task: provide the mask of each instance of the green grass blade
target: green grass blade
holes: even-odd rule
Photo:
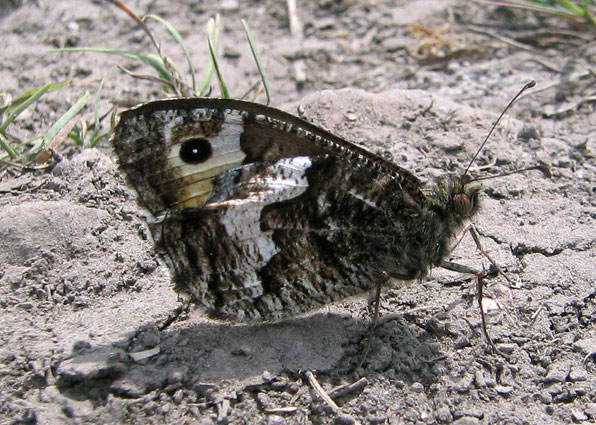
[[[154,68],[160,77],[168,81],[171,81],[171,77],[164,62],[160,56],[152,54],[144,55],[118,49],[106,48],[84,47],[78,48],[66,48],[49,50],[52,52],[56,53],[67,52],[91,52],[118,55],[126,58],[140,61]]]
[[[256,48],[256,44],[249,27],[248,23],[243,19],[241,21],[243,25],[252,54],[258,69],[266,96],[266,105],[270,105],[270,95],[266,81],[265,73],[263,68]]]
[[[27,100],[36,94],[41,88],[35,88],[27,91],[18,96],[18,97],[2,107],[0,111],[10,111],[15,108],[23,102]],[[45,86],[43,86],[44,90],[44,94],[61,89],[66,86],[71,84],[73,82],[71,80],[67,80],[60,83],[49,83]]]
[[[594,2],[590,0],[583,0],[581,5],[576,2],[569,0],[551,0],[547,1],[541,0],[523,0],[499,1],[475,0],[479,2],[500,6],[529,10],[536,13],[541,13],[553,16],[561,17],[570,20],[574,20],[583,19],[585,22],[593,27],[596,27],[596,20],[590,11],[590,5],[594,6]]]
[[[193,92],[196,91],[196,81],[195,76],[196,72],[189,52],[179,32],[167,21],[160,17],[156,15],[148,15],[144,18],[149,18],[161,23],[172,36],[180,46],[187,61],[192,80],[192,86]]]
[[[34,156],[50,142],[69,121],[79,114],[82,109],[86,106],[90,92],[87,91],[54,123],[42,137],[40,142],[30,149],[26,157],[27,161],[31,160]]]
[[[590,0],[584,0],[583,3],[583,15],[586,20],[593,26],[596,26],[596,20],[590,11]]]
[[[558,3],[573,13],[579,16],[584,16],[584,10],[579,6],[570,1],[566,0],[558,0]]]
[[[0,126],[0,133],[4,133],[6,129],[15,119],[19,115],[27,108],[34,103],[52,88],[52,84],[49,83],[37,89],[36,89],[27,97],[21,102],[15,105],[14,107]]]
[[[211,55],[206,67],[203,72],[203,76],[199,85],[197,89],[194,94],[198,97],[202,96],[209,91],[209,86],[214,70],[214,65],[212,59],[211,61]],[[220,24],[220,16],[216,15],[215,19],[211,18],[208,23],[206,29],[206,33],[212,33],[212,39],[216,51],[219,40]]]
[[[104,78],[100,82],[95,98],[94,107],[94,128],[92,133],[87,144],[87,147],[91,148],[95,146],[95,145],[99,139],[97,137],[99,133],[100,129],[99,112],[99,104],[104,84]]]
[[[208,28],[207,35],[208,46],[210,55],[219,85],[220,89],[221,97],[225,99],[229,99],[230,98],[228,90],[221,73],[219,68],[218,61],[216,54],[216,50],[213,43],[213,31],[210,31],[211,28]]]
[[[5,137],[3,133],[0,133],[0,145],[12,159],[16,158],[18,156],[16,152],[12,147],[9,140]]]
[[[546,5],[542,5],[531,1],[497,1],[477,0],[478,2],[488,4],[507,7],[523,9],[538,13],[542,13],[555,16],[559,16],[568,19],[572,19],[577,17],[575,14],[568,10],[557,7],[550,6]]]

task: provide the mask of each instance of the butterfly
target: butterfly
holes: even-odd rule
[[[427,185],[409,171],[367,150],[291,114],[255,103],[226,99],[189,98],[153,101],[123,112],[113,135],[113,145],[121,167],[138,193],[140,202],[152,215],[149,225],[157,248],[170,269],[175,290],[190,296],[213,316],[239,321],[273,320],[295,315],[376,288],[386,275],[401,280],[422,279],[432,267],[443,265],[456,235],[479,208],[480,187],[458,176],[446,175]]]

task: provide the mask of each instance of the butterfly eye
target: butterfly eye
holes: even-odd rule
[[[198,164],[207,161],[213,155],[213,149],[209,140],[202,138],[191,138],[193,139],[188,139],[183,142],[180,148],[179,155],[182,161],[191,164]]]

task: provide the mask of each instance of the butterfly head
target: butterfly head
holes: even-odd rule
[[[469,181],[462,180],[460,176],[452,175],[446,175],[436,180],[435,185],[429,186],[427,194],[434,202],[435,207],[437,208],[441,215],[450,221],[453,220],[456,226],[460,225],[467,220],[476,214],[480,207],[480,200],[481,186]]]
[[[461,218],[468,218],[474,215],[477,211],[479,207],[479,196],[481,189],[480,185],[475,184],[471,181],[464,181],[458,178],[453,184],[451,194],[451,202],[452,210],[456,212]]]

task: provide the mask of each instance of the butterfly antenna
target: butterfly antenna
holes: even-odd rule
[[[526,171],[534,171],[532,170],[540,171],[543,175],[543,176],[547,178],[551,178],[552,176],[550,169],[546,164],[542,163],[534,166],[517,169],[512,171],[506,172],[499,174],[481,177],[470,180],[468,183],[502,177],[511,175]]]
[[[485,139],[476,152],[463,173],[461,179],[462,183],[471,166],[474,162],[479,154],[482,150],[499,122],[503,116],[507,111],[515,102],[523,92],[530,88],[535,87],[536,83],[533,79],[524,85],[524,86],[509,103],[501,113],[497,120],[495,121]]]

